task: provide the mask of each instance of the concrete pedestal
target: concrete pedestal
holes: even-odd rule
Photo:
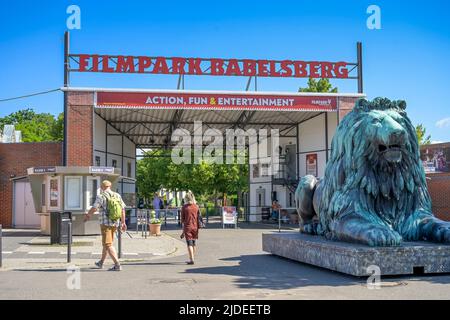
[[[368,276],[374,273],[368,266],[374,265],[379,267],[382,275],[402,275],[418,273],[450,273],[450,245],[446,245],[427,242],[406,242],[398,247],[371,247],[363,245],[341,242],[329,241],[322,237],[307,235],[296,232],[280,232],[263,234],[262,239],[263,250],[273,254],[301,262],[356,276]]]

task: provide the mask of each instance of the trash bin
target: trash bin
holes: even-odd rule
[[[72,218],[72,212],[51,212],[50,231],[50,238],[51,244],[68,244],[69,235],[68,232],[68,225]]]

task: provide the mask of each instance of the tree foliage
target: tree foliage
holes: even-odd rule
[[[308,87],[304,88],[299,88],[299,92],[320,92],[337,93],[338,91],[337,87],[332,88],[332,86],[329,80],[325,78],[317,80],[313,79],[314,78],[309,78],[308,83]]]
[[[228,194],[237,194],[248,190],[248,165],[244,164],[218,164],[202,161],[198,164],[176,164],[172,162],[170,150],[154,150],[147,153],[145,157],[137,162],[137,177],[138,193],[140,197],[150,199],[155,192],[162,188],[173,190],[189,190],[193,191],[197,198],[202,200],[213,201]]]
[[[430,138],[431,140],[431,135],[426,136],[426,128],[421,124],[419,124],[415,127],[419,145],[424,145],[429,144],[431,143]]]
[[[3,130],[4,125],[14,125],[16,130],[20,130],[22,133],[22,138],[23,142],[63,141],[63,129],[64,117],[62,112],[56,119],[54,115],[47,113],[37,113],[32,109],[28,108],[14,112],[7,116],[0,118],[0,129]]]

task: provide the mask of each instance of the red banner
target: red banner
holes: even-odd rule
[[[195,109],[228,110],[267,110],[290,111],[333,111],[337,110],[337,98],[334,96],[308,96],[277,94],[260,94],[254,93],[250,94],[218,93],[145,92],[97,92],[96,105],[97,108],[132,108],[145,109],[149,108],[162,109]]]

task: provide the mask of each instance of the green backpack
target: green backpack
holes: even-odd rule
[[[106,200],[106,214],[111,221],[116,221],[122,218],[122,203],[119,194],[115,193],[104,192],[102,195]]]

